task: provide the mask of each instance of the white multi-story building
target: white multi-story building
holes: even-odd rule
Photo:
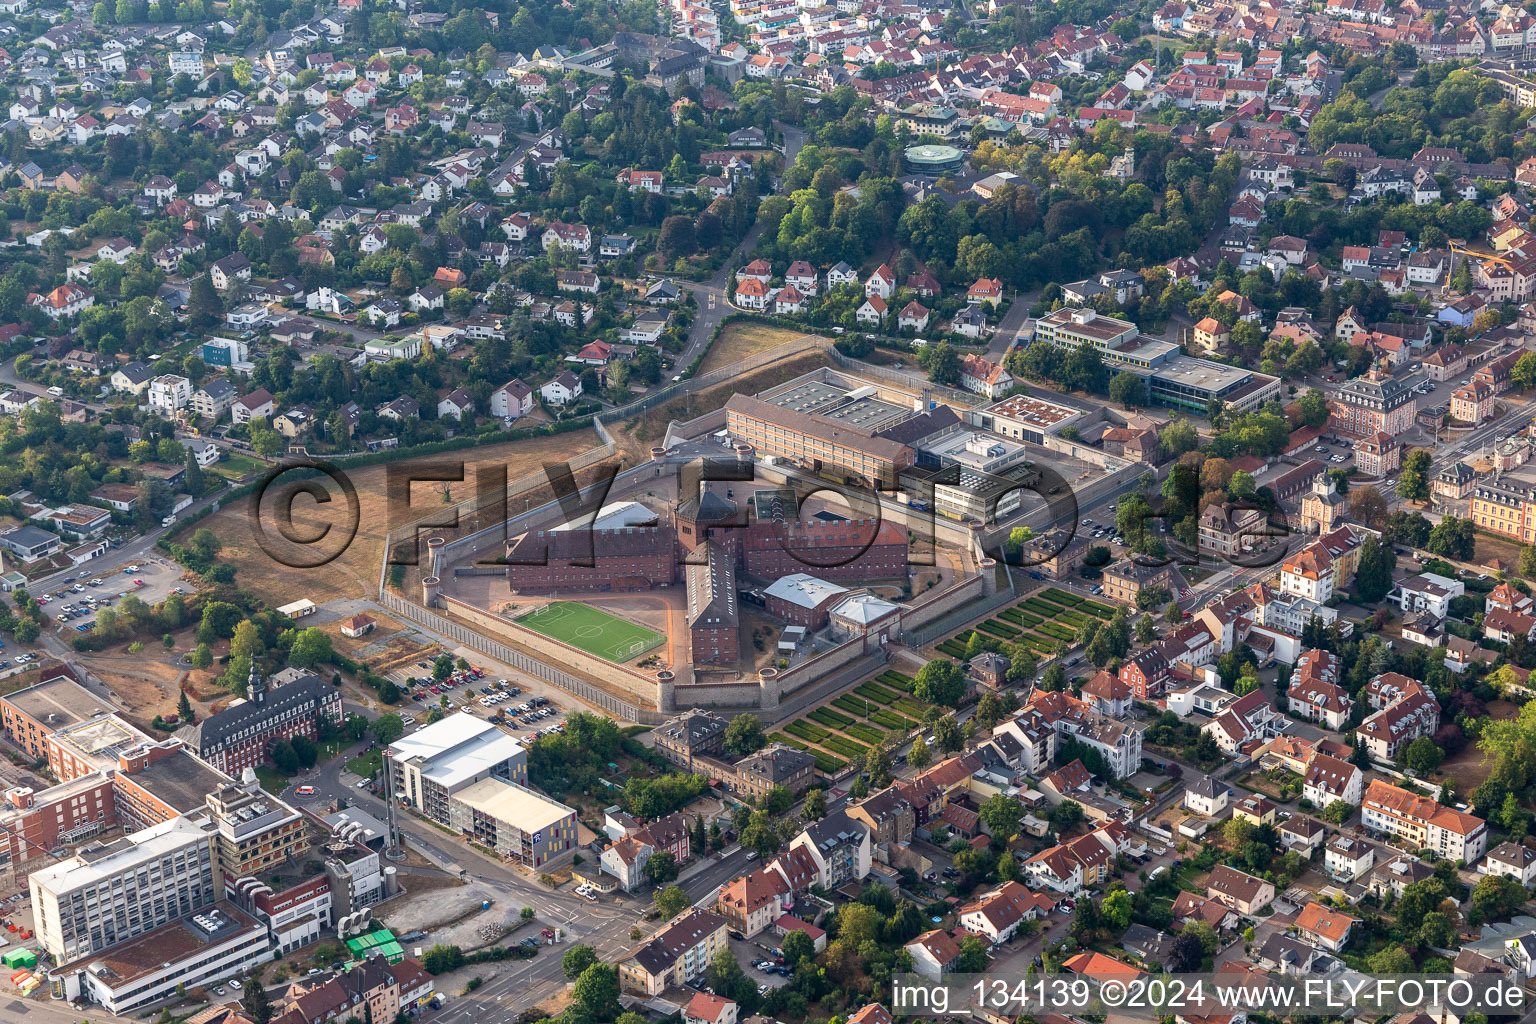
[[[451,816],[450,798],[487,777],[527,786],[527,751],[515,738],[488,722],[468,715],[452,715],[392,744],[387,755],[394,772],[394,794],[436,821],[449,825]]]
[[[1388,600],[1396,601],[1405,613],[1428,611],[1442,620],[1447,616],[1450,601],[1465,593],[1465,585],[1459,580],[1455,580],[1432,573],[1424,573],[1402,581],[1388,596]]]
[[[61,964],[84,957],[210,907],[220,895],[214,866],[216,834],[201,824],[181,816],[111,842],[82,848],[74,857],[33,873],[29,879],[37,935],[44,948]]]
[[[178,375],[166,374],[155,377],[150,383],[147,398],[150,410],[166,418],[174,418],[177,412],[189,406],[193,390],[191,382],[188,378]]]

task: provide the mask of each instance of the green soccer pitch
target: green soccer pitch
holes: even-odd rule
[[[556,640],[615,663],[622,663],[662,645],[666,638],[652,630],[624,620],[594,607],[578,602],[556,601],[514,620],[521,625]]]

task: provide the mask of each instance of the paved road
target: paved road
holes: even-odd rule
[[[693,294],[697,310],[685,347],[673,366],[679,371],[688,366],[704,352],[716,328],[732,311],[727,300],[730,277],[736,267],[756,245],[763,229],[760,221],[755,223],[715,275],[703,283],[679,283],[681,287]],[[805,132],[793,126],[777,124],[785,140],[785,167],[793,163],[805,140]]]
[[[535,906],[542,921],[562,928],[564,944],[545,948],[534,959],[486,967],[486,975],[496,974],[470,997],[452,999],[434,1019],[452,1022],[471,1021],[488,1024],[502,1014],[512,1015],[560,991],[564,984],[559,958],[568,944],[582,942],[595,946],[604,959],[613,959],[630,948],[629,929],[637,924],[648,933],[655,925],[643,921],[628,908],[606,899],[594,905],[571,892],[554,890],[452,839],[402,810],[398,820],[408,845],[439,865],[453,865],[499,894],[496,901],[504,906]],[[346,761],[369,748],[366,741],[294,781],[282,797],[321,813],[334,801],[343,800],[384,821],[384,802],[366,789],[357,789],[360,778],[345,769]],[[315,796],[298,797],[293,789],[300,784],[314,786]]]

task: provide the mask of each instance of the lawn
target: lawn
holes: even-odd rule
[[[271,766],[261,765],[254,769],[262,789],[274,795],[281,794],[290,783],[291,779]]]
[[[577,602],[555,601],[516,620],[519,624],[551,638],[611,662],[620,663],[633,659],[665,643],[666,637],[645,627],[626,621],[594,607]]]
[[[231,453],[227,457],[211,467],[211,471],[232,481],[239,481],[261,472],[267,468],[267,464],[259,460],[243,454]]]
[[[370,778],[382,767],[382,752],[378,750],[372,750],[349,760],[346,766],[349,771],[365,778]]]

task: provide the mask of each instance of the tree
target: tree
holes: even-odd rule
[[[952,715],[945,715],[935,720],[933,728],[934,743],[941,753],[948,754],[960,749],[963,743],[960,727]]]
[[[1145,644],[1151,644],[1157,638],[1157,629],[1150,615],[1144,615],[1137,620],[1135,628],[1135,637],[1138,643]]]
[[[1297,402],[1304,426],[1321,427],[1327,422],[1330,414],[1326,396],[1323,392],[1310,388]]]
[[[205,527],[200,527],[191,535],[185,546],[199,559],[206,562],[212,561],[222,549],[222,543],[216,534],[211,530]]]
[[[690,897],[679,887],[675,885],[670,885],[655,895],[655,907],[663,919],[670,919],[689,907],[692,902]]]
[[[192,658],[192,663],[195,668],[206,670],[213,664],[213,656],[211,648],[208,643],[201,643],[197,645]]]
[[[1128,371],[1121,371],[1110,380],[1108,392],[1110,400],[1119,404],[1125,409],[1140,405],[1146,391],[1146,386],[1142,378]]]
[[[273,1011],[265,986],[262,969],[256,968],[247,979],[242,991],[241,1003],[246,1013],[255,1024],[267,1024],[272,1019]]]
[[[1536,387],[1536,353],[1525,352],[1517,361],[1511,370],[1511,381],[1516,388],[1526,390]]]
[[[696,247],[696,239],[693,219],[686,215],[668,216],[662,223],[657,242],[658,251],[668,263],[693,254]]]
[[[960,953],[956,968],[960,973],[977,974],[983,973],[988,969],[990,962],[987,943],[975,935],[968,935],[960,942]]]
[[[962,361],[958,352],[947,341],[941,341],[936,344],[924,347],[920,352],[918,358],[919,366],[927,372],[929,380],[934,383],[953,386],[959,382]]]
[[[1107,894],[1100,908],[1103,920],[1118,932],[1123,933],[1130,923],[1133,909],[1131,894],[1122,888]]]
[[[1477,924],[1499,921],[1507,918],[1520,908],[1529,895],[1526,889],[1514,880],[1502,876],[1492,875],[1481,879],[1474,888],[1471,895],[1472,911],[1472,923]]]
[[[1404,764],[1408,770],[1422,777],[1427,776],[1437,770],[1443,758],[1443,753],[1431,737],[1421,736],[1409,744],[1404,755]]]
[[[299,762],[297,754],[292,744],[287,741],[280,741],[272,746],[270,755],[274,765],[281,774],[291,775],[299,769]]]
[[[932,753],[924,737],[920,734],[913,742],[907,756],[908,763],[920,772],[931,763]]]
[[[1368,485],[1351,490],[1349,494],[1349,504],[1351,515],[1358,520],[1374,528],[1380,529],[1387,520],[1389,509],[1387,501],[1375,486]]]
[[[996,793],[981,806],[979,815],[988,828],[991,835],[998,839],[1007,840],[1016,835],[1024,812],[1023,805],[1016,799],[1001,793]]]
[[[762,799],[762,806],[769,814],[777,817],[781,816],[790,809],[794,802],[794,794],[790,789],[782,785],[775,785],[769,789]]]
[[[805,932],[796,930],[786,935],[781,946],[786,964],[793,968],[808,960],[813,960],[816,954],[813,940]]]
[[[1393,585],[1392,575],[1396,565],[1396,556],[1389,545],[1376,536],[1369,536],[1362,546],[1356,573],[1356,589],[1362,603],[1373,604],[1383,599]]]
[[[562,957],[562,970],[566,978],[573,981],[580,977],[585,970],[594,963],[598,962],[598,957],[594,947],[583,944],[570,947]]]
[[[1431,453],[1426,449],[1414,449],[1402,457],[1400,474],[1397,486],[1398,494],[1407,501],[1422,502],[1429,498],[1429,484],[1428,475],[1431,465]]]
[[[620,1011],[619,998],[620,989],[615,969],[610,965],[596,961],[587,967],[574,983],[572,994],[576,1002],[593,1020],[614,1020]]]
[[[1344,800],[1336,800],[1329,803],[1322,811],[1324,819],[1335,825],[1341,825],[1354,813],[1355,807]]]
[[[1473,521],[1469,518],[1459,518],[1453,515],[1446,515],[1431,529],[1429,537],[1425,544],[1425,551],[1444,557],[1468,560],[1474,556],[1476,536]]]
[[[826,816],[827,812],[827,803],[824,791],[819,788],[814,788],[807,791],[804,798],[801,817],[808,821],[816,821]]]
[[[309,668],[322,661],[330,660],[333,654],[329,635],[317,627],[309,627],[297,632],[289,652],[289,663],[299,668]]]
[[[1049,817],[1049,822],[1052,828],[1059,834],[1070,829],[1083,820],[1084,813],[1080,804],[1071,800],[1065,800],[1053,808]]]
[[[291,741],[300,768],[307,769],[314,767],[318,760],[319,749],[312,739],[302,734],[297,734],[292,737]]]
[[[370,732],[376,742],[382,746],[386,746],[398,739],[404,732],[404,726],[400,715],[393,713],[387,713],[374,720],[369,726]]]
[[[430,973],[437,975],[443,974],[457,969],[463,965],[464,957],[460,947],[452,945],[438,944],[429,948],[425,953],[422,959],[423,967]]]
[[[754,714],[744,713],[737,716],[727,725],[724,736],[724,748],[727,753],[738,759],[742,758],[759,750],[767,741],[760,721]]]
[[[194,719],[193,710],[187,693],[184,689],[180,694],[178,702],[178,717],[182,724],[192,724]]]
[[[642,874],[646,881],[653,886],[664,885],[676,879],[678,874],[678,867],[675,856],[669,851],[662,851],[654,852],[646,862],[642,870]]]
[[[1193,423],[1187,419],[1178,419],[1169,423],[1159,435],[1159,442],[1165,456],[1170,459],[1174,459],[1199,447],[1200,442],[1198,432]]]
[[[217,293],[208,274],[204,273],[193,279],[190,289],[187,308],[189,323],[195,330],[206,331],[222,323],[224,316],[224,306]]]
[[[915,676],[913,693],[917,699],[942,707],[954,707],[958,705],[965,692],[964,670],[957,663],[945,658],[937,658],[924,665]]]

